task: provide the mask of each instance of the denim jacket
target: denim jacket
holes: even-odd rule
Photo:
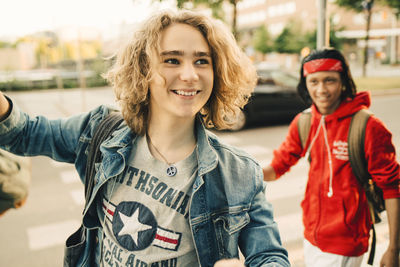
[[[221,143],[216,136],[204,128],[200,121],[196,123],[198,167],[198,175],[194,183],[189,209],[189,221],[196,250],[201,266],[212,266],[218,259],[239,257],[239,248],[244,256],[246,266],[290,266],[286,251],[282,246],[277,226],[273,219],[272,208],[265,198],[262,170],[252,157],[239,150]],[[0,146],[14,153],[27,156],[46,155],[57,161],[74,163],[83,183],[88,151],[88,145],[98,124],[109,112],[109,108],[102,106],[88,113],[74,116],[66,119],[50,120],[42,116],[33,118],[19,110],[17,106],[13,105],[11,112],[7,118],[0,122]],[[102,231],[99,216],[93,216],[97,204],[95,200],[102,186],[123,172],[130,154],[135,136],[124,122],[101,146],[103,161],[96,166],[95,184],[91,198],[86,205],[84,211],[83,224],[90,229],[96,229],[97,237],[88,239],[85,254],[81,256],[79,266],[98,266],[99,262]]]

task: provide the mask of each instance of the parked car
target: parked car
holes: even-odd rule
[[[296,89],[299,79],[290,73],[279,69],[258,69],[257,71],[259,76],[257,85],[248,103],[238,116],[237,121],[232,130],[242,130],[245,126],[256,123],[273,122],[288,122],[292,120],[294,116],[308,107],[299,96]]]

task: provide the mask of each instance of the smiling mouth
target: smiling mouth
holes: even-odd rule
[[[317,99],[319,101],[324,101],[322,102],[327,101],[330,99],[328,96],[327,96],[318,96]]]
[[[199,93],[201,92],[199,91],[193,90],[189,91],[181,90],[173,90],[174,93],[181,96],[194,96],[198,94]]]

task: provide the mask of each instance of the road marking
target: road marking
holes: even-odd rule
[[[303,267],[305,266],[304,261],[304,255],[303,246],[301,246],[295,249],[291,249],[288,253],[289,260],[292,266],[293,267]]]
[[[64,171],[60,172],[61,180],[62,178],[63,183],[68,184],[75,183],[79,183],[81,182],[78,174],[75,170],[67,170],[69,171]]]
[[[218,137],[225,142],[225,143],[230,144],[238,143],[240,140],[241,139],[237,136],[229,134],[219,135]]]
[[[73,200],[76,205],[83,206],[85,203],[84,190],[82,189],[84,188],[70,191],[70,194]]]
[[[258,155],[272,154],[272,149],[266,147],[253,145],[248,145],[250,146],[241,146],[240,148],[242,149],[251,155],[255,157],[260,156]]]
[[[303,196],[305,191],[306,183],[302,182],[308,178],[305,176],[300,176],[295,179],[290,179],[286,177],[288,179],[283,178],[272,182],[267,182],[266,187],[266,197],[268,201],[276,201],[284,199],[295,196]]]
[[[69,168],[73,167],[73,165],[69,163],[64,162],[60,162],[53,160],[51,160],[49,161],[52,166],[59,168],[69,167]]]
[[[278,225],[279,230],[281,237],[283,243],[294,242],[292,241],[302,240],[303,238],[303,232],[304,230],[302,222],[302,213],[300,212],[295,212],[297,213],[292,213],[287,215],[274,217],[275,221]]]
[[[55,246],[64,244],[68,236],[74,232],[80,226],[80,222],[77,220],[70,220],[62,222],[44,225],[36,227],[31,227],[27,229],[28,240],[29,244],[29,248],[32,250],[39,250],[44,249]]]

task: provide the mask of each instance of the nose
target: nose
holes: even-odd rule
[[[325,91],[325,83],[321,81],[322,82],[318,82],[318,84],[316,86],[316,91],[320,93],[326,92]]]
[[[188,82],[193,82],[198,81],[199,77],[196,70],[195,66],[192,65],[194,64],[184,64],[182,67],[180,75],[180,79],[183,81]]]

